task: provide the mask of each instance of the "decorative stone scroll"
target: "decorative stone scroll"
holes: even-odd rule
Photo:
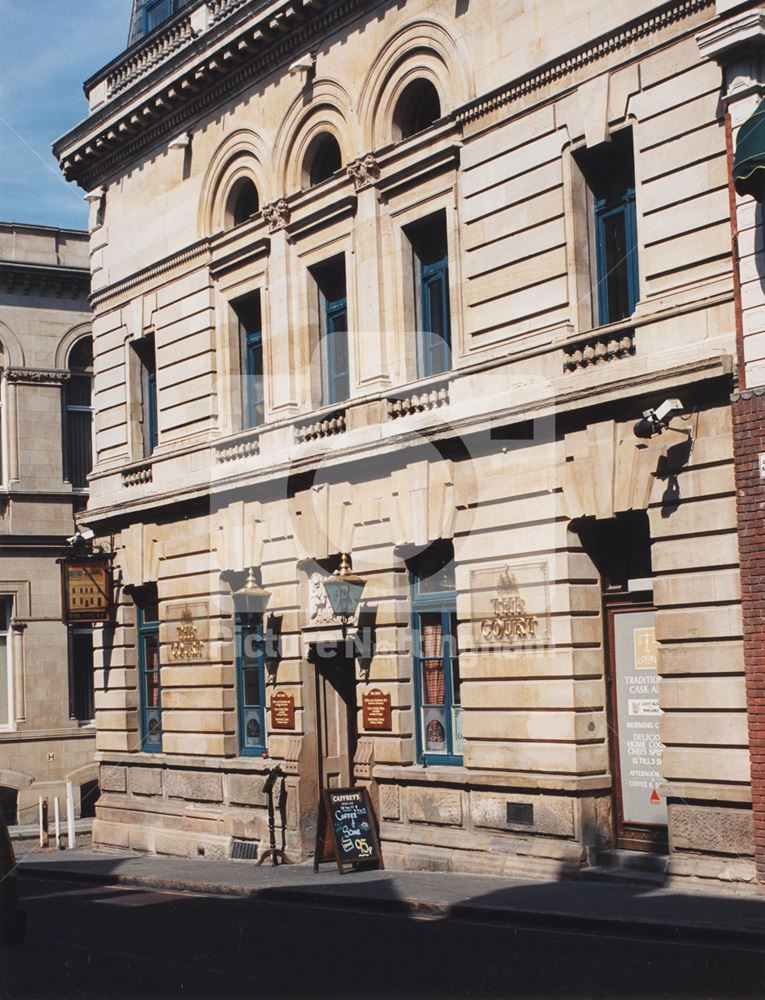
[[[507,563],[491,569],[474,570],[471,576],[472,617],[476,644],[483,647],[492,646],[511,651],[545,648],[550,642],[550,621],[548,571],[546,562]]]

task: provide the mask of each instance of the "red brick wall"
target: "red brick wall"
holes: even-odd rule
[[[747,709],[750,747],[756,866],[759,880],[765,884],[765,479],[760,479],[759,454],[765,452],[765,387],[738,393],[732,397],[733,432],[741,577]]]

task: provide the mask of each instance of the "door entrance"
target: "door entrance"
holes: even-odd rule
[[[315,655],[316,682],[317,731],[319,783],[321,788],[350,787],[353,783],[353,765],[357,742],[357,711],[355,665],[353,658],[346,654],[344,642],[334,646],[322,645],[323,656]]]
[[[667,810],[665,797],[659,790],[663,780],[660,726],[658,661],[655,634],[655,610],[649,605],[620,603],[607,605],[610,712],[611,752],[616,846],[625,849],[649,851],[665,851],[667,846]]]

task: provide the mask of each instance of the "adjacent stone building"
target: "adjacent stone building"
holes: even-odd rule
[[[10,823],[37,823],[38,796],[65,798],[67,781],[73,782],[78,812],[92,815],[97,794],[93,693],[92,630],[62,625],[60,560],[75,529],[74,516],[87,502],[87,478],[92,458],[92,416],[91,412],[92,342],[90,323],[88,233],[0,222],[0,647],[0,806]]]
[[[85,522],[115,553],[115,621],[96,636],[97,739],[103,791],[94,832],[97,843],[160,853],[210,856],[268,847],[266,777],[273,772],[278,839],[292,861],[313,854],[320,786],[369,785],[388,865],[536,875],[569,873],[622,860],[672,877],[748,883],[755,873],[731,399],[740,371],[727,144],[720,71],[696,37],[725,27],[728,13],[711,0],[504,3],[329,0],[195,0],[185,4],[135,4],[131,47],[87,83],[91,114],[55,146],[64,171],[91,200],[97,456]],[[366,584],[355,618],[335,618],[322,582],[346,557]]]

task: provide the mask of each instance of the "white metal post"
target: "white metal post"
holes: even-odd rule
[[[73,787],[71,781],[67,781],[67,837],[68,841],[67,846],[69,850],[75,848],[75,823],[74,810]]]
[[[59,798],[57,795],[54,799],[54,822],[55,844],[57,849],[61,847],[61,835],[60,812],[60,803]]]

